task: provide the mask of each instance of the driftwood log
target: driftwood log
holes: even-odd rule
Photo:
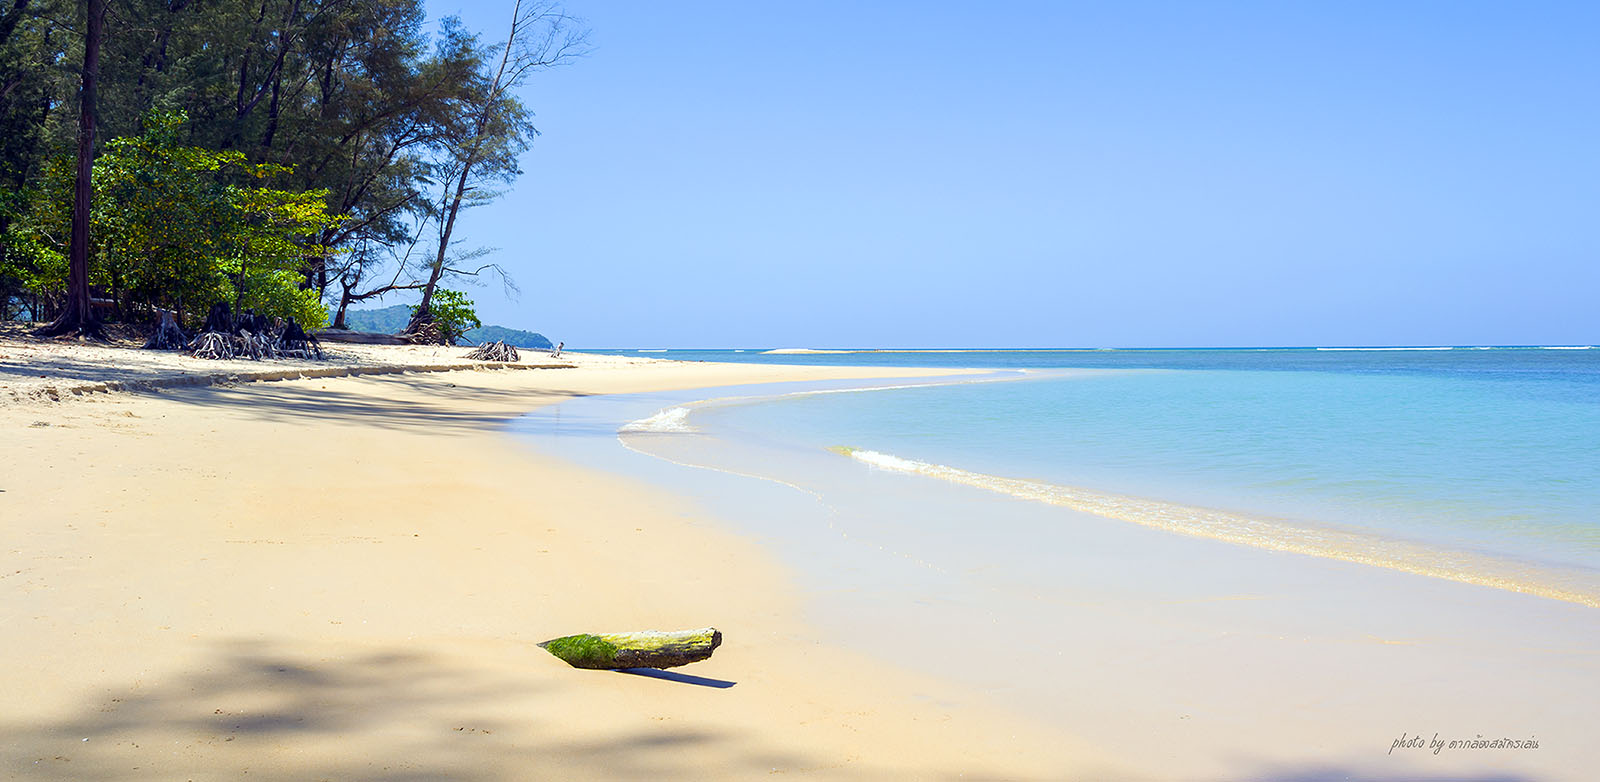
[[[494,341],[483,344],[465,356],[470,359],[492,361],[509,361],[514,362],[519,360],[518,350],[502,341]]]
[[[670,668],[708,659],[722,641],[722,634],[714,628],[670,632],[650,631],[599,635],[585,634],[562,637],[543,642],[539,646],[574,667],[587,669]]]

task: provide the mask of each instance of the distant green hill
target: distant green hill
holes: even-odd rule
[[[551,341],[539,333],[493,325],[488,325],[465,332],[464,338],[480,344],[485,342],[502,341],[511,346],[528,349],[550,349],[554,346]]]
[[[396,334],[406,326],[410,318],[410,309],[408,305],[401,304],[379,309],[363,310],[350,309],[346,311],[346,325],[352,330],[388,334]]]
[[[362,310],[346,310],[346,324],[353,330],[389,334],[397,333],[407,325],[411,315],[409,305],[400,304],[378,309]],[[498,340],[519,348],[534,349],[550,349],[554,344],[539,333],[493,325],[488,325],[465,332],[464,339],[478,343]]]

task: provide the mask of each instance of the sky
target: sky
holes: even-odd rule
[[[1088,347],[1600,343],[1600,3],[993,2],[643,2],[571,0],[565,9],[587,22],[593,51],[569,66],[536,74],[521,92],[541,133],[523,160],[524,173],[502,200],[467,214],[460,228],[466,246],[494,247],[522,291],[513,299],[496,286],[467,289],[485,322],[535,330],[575,347]],[[428,0],[429,16],[457,15],[491,41],[511,11],[507,0]]]

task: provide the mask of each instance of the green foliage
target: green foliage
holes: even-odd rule
[[[311,239],[339,220],[326,213],[325,191],[298,193],[259,187],[258,181],[288,173],[286,167],[250,163],[241,152],[208,150],[179,144],[183,115],[154,113],[147,118],[145,134],[114,139],[95,163],[93,178],[95,193],[91,219],[91,282],[106,289],[121,307],[138,311],[161,307],[198,314],[218,299],[274,317],[294,317],[307,327],[321,327],[328,317],[316,291],[300,291],[301,270],[307,259],[328,254]],[[70,159],[59,158],[46,165],[41,189],[31,208],[12,225],[5,238],[8,256],[17,255],[25,268],[29,290],[53,290],[65,285],[66,234],[70,224],[72,168]]]
[[[454,193],[453,213],[492,198],[518,174],[517,157],[532,136],[531,111],[515,99],[515,83],[495,85],[500,54],[452,18],[427,20],[424,0],[268,0],[257,3],[212,3],[187,0],[111,0],[107,35],[101,47],[97,107],[96,203],[91,223],[91,283],[118,298],[121,317],[144,317],[141,308],[179,304],[191,313],[218,299],[313,315],[301,287],[332,295],[342,305],[476,275],[452,249],[462,232],[441,229],[446,205]],[[0,0],[0,309],[11,295],[41,296],[47,309],[61,294],[76,135],[85,4],[63,0]],[[559,63],[576,52],[568,18],[557,5],[538,4],[519,31],[508,74],[526,74],[535,63]],[[443,252],[410,252],[421,237],[443,232]]]
[[[429,311],[435,324],[446,339],[447,344],[452,344],[468,330],[480,327],[481,324],[475,313],[473,302],[460,292],[450,290],[440,289],[435,291]],[[411,307],[414,316],[420,305]]]
[[[50,301],[63,289],[68,273],[68,261],[65,251],[65,228],[70,222],[70,213],[60,213],[59,197],[70,199],[71,193],[49,193],[36,186],[22,190],[6,193],[0,214],[0,225],[7,226],[0,234],[0,295],[8,298],[30,296]],[[42,225],[52,226],[53,235],[45,230]]]
[[[316,290],[301,287],[302,277],[299,273],[280,269],[257,269],[247,273],[243,293],[238,302],[240,311],[247,308],[271,317],[293,318],[306,330],[321,328],[328,324],[329,310]]]

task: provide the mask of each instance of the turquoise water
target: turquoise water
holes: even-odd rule
[[[1004,351],[927,353],[768,354],[678,350],[657,356],[686,359],[1027,369],[1020,379],[847,393],[794,395],[694,407],[686,423],[724,442],[758,442],[801,454],[843,447],[872,465],[1223,539],[1326,554],[1330,545],[1359,561],[1419,560],[1418,547],[1468,556],[1434,561],[1416,572],[1478,568],[1470,556],[1565,570],[1567,579],[1591,584],[1600,566],[1600,350],[1523,349],[1365,350]]]
[[[981,696],[1148,768],[1151,778],[1254,779],[1310,776],[1253,771],[1262,745],[1322,748],[1339,779],[1384,753],[1401,724],[1437,723],[1458,731],[1533,730],[1552,746],[1583,746],[1581,737],[1548,738],[1588,716],[1600,582],[1600,350],[1164,351],[790,354],[670,351],[669,359],[994,368],[983,376],[790,383],[578,398],[532,411],[514,427],[533,449],[656,485],[691,501],[670,506],[687,524],[728,531],[761,547],[797,588],[806,631],[795,643],[835,643],[942,680],[973,686]],[[740,643],[736,617],[699,618],[691,604],[683,622],[726,623],[730,645]],[[926,698],[968,697],[929,687]]]

